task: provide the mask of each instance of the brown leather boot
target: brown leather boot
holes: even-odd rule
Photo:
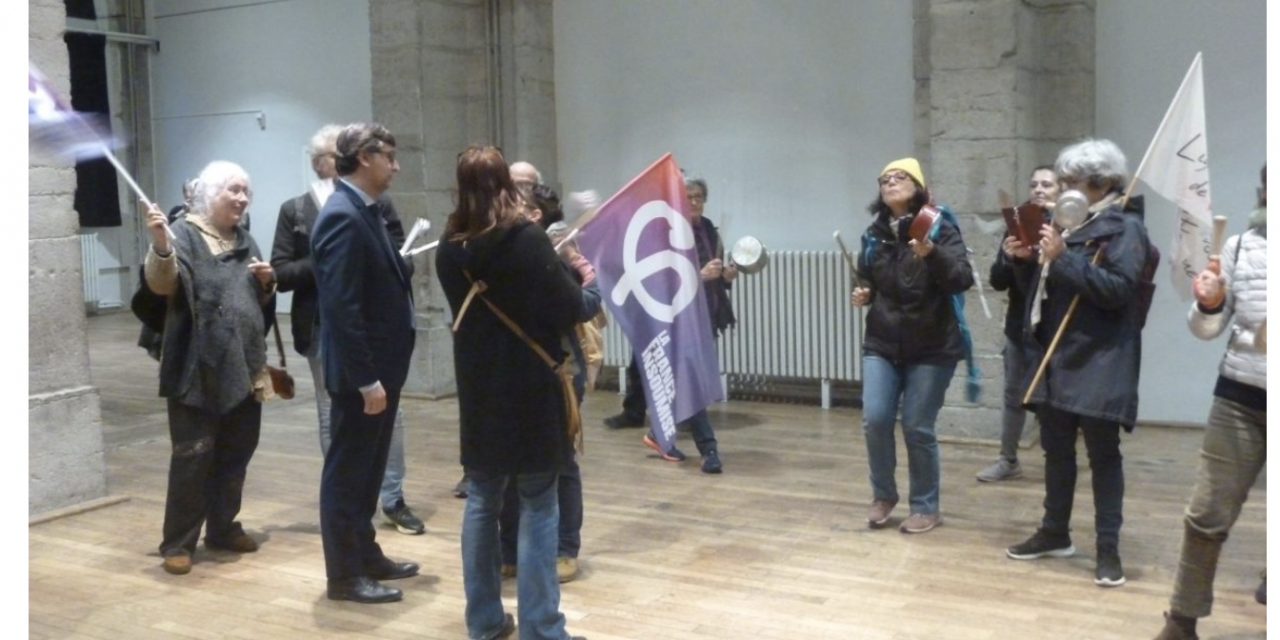
[[[168,573],[174,575],[184,575],[190,573],[192,564],[190,555],[183,553],[181,554],[168,556],[164,557],[162,568]]]

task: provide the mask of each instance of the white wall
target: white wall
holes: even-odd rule
[[[597,0],[555,0],[554,22],[559,181],[565,190],[596,189],[606,198],[668,150],[682,168],[701,174],[709,183],[708,217],[724,227],[727,243],[745,234],[758,236],[771,250],[831,250],[833,229],[855,240],[870,220],[864,208],[876,195],[875,177],[888,161],[913,154],[912,7],[901,0],[808,0],[802,3],[773,0],[651,0],[644,2],[601,2]]]
[[[312,134],[322,125],[371,119],[370,35],[367,0],[282,0],[274,2],[223,0],[155,0],[154,34],[162,43],[154,59],[154,122],[158,199],[165,209],[179,202],[182,180],[196,175],[210,161],[218,159],[239,163],[250,175],[254,196],[251,206],[252,234],[268,260],[280,204],[304,191],[312,175],[303,149]],[[265,113],[266,129],[259,128],[256,112]],[[282,297],[278,309],[288,311],[288,297]]]
[[[1155,0],[1100,0],[1097,7],[1097,136],[1113,139],[1128,154],[1131,172],[1135,171],[1197,51],[1203,53],[1211,193],[1215,214],[1229,216],[1229,235],[1243,231],[1254,204],[1259,170],[1266,157],[1266,8],[1263,0],[1218,0],[1210,2]],[[1157,295],[1144,335],[1140,404],[1141,420],[1202,423],[1208,414],[1217,367],[1225,347],[1225,337],[1209,343],[1194,338],[1185,326],[1188,304],[1171,291],[1167,263],[1157,273]],[[1147,225],[1151,237],[1166,257],[1170,254],[1176,217],[1173,205],[1143,187],[1138,193],[1147,193]]]

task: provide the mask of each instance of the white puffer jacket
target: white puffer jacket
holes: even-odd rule
[[[1267,238],[1265,224],[1228,240],[1222,250],[1221,265],[1226,288],[1224,307],[1220,313],[1210,314],[1201,313],[1194,302],[1188,318],[1191,331],[1199,338],[1208,340],[1220,335],[1229,325],[1231,335],[1225,355],[1220,366],[1220,374],[1229,379],[1266,390],[1266,353],[1254,342],[1257,331],[1266,318],[1267,286]]]

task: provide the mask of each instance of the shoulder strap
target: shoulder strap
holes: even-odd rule
[[[452,330],[456,332],[472,300],[477,296],[508,328],[525,342],[551,369],[555,369],[559,366],[555,360],[508,316],[482,294],[487,289],[487,285],[482,281],[473,280],[469,272],[464,271],[464,275],[473,283],[465,299],[453,326]]]
[[[280,360],[280,368],[287,368],[284,348],[279,329],[278,321],[273,316],[272,321],[272,329],[275,339]]]

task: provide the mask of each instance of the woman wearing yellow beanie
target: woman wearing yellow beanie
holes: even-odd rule
[[[885,526],[899,498],[895,476],[896,462],[895,426],[901,404],[901,421],[908,454],[910,515],[899,525],[903,533],[924,533],[942,523],[939,507],[940,460],[935,428],[936,419],[957,364],[966,354],[966,334],[962,325],[962,310],[952,298],[973,286],[974,276],[958,229],[949,211],[926,226],[923,220],[917,227],[918,240],[911,237],[911,227],[930,200],[920,163],[912,157],[891,162],[878,176],[879,196],[868,208],[875,218],[862,237],[858,268],[861,280],[850,296],[855,306],[869,306],[863,345],[863,426],[868,452],[873,498],[866,520],[873,529]]]

